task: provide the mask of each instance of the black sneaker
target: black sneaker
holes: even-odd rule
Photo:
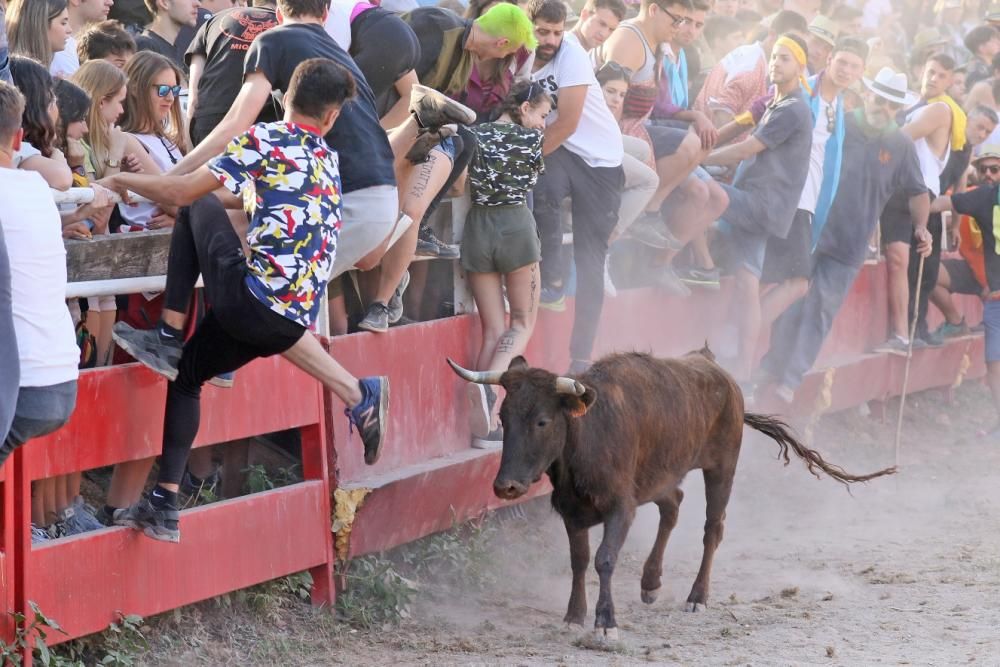
[[[460,255],[459,246],[447,244],[437,238],[429,226],[421,226],[419,230],[417,246],[415,254],[419,256],[426,256],[435,257],[441,259],[458,259]]]
[[[475,123],[476,115],[473,110],[453,100],[442,93],[423,85],[416,84],[412,87],[408,110],[415,115],[419,125],[423,128],[436,129],[449,124],[457,124],[470,125]]]
[[[409,271],[406,271],[388,303],[388,322],[390,325],[395,324],[402,319],[404,307],[403,302],[403,296],[410,283],[410,276]]]
[[[125,526],[142,531],[146,536],[161,541],[176,543],[180,543],[179,518],[178,508],[168,505],[160,509],[156,508],[150,500],[148,494],[144,494],[139,501],[127,508],[115,510],[113,518],[115,526]]]
[[[378,333],[386,332],[388,330],[390,321],[389,316],[389,307],[385,304],[376,301],[371,304],[368,309],[365,318],[358,324],[358,328],[366,331]]]
[[[389,404],[389,378],[385,376],[361,378],[359,384],[362,391],[362,400],[352,408],[345,408],[345,413],[352,427],[356,427],[360,433],[364,446],[365,464],[372,465],[377,462],[384,441]]]
[[[113,328],[113,340],[137,361],[172,381],[176,379],[178,372],[178,366],[182,354],[183,344],[181,340],[164,336],[160,333],[159,328],[148,330],[138,330],[124,322],[116,322]]]

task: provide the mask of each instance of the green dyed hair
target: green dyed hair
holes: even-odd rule
[[[517,47],[525,47],[532,51],[538,45],[534,33],[534,27],[528,15],[517,5],[502,3],[493,7],[475,21],[485,32],[494,37],[508,39],[511,44]]]

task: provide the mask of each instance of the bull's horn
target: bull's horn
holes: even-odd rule
[[[447,361],[455,373],[467,381],[479,384],[500,384],[500,379],[503,375],[503,371],[473,371],[463,368],[448,357]]]
[[[578,381],[571,378],[563,377],[557,377],[556,382],[556,391],[560,394],[569,394],[577,396],[581,396],[586,392],[586,387]]]

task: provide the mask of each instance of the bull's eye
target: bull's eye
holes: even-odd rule
[[[550,424],[551,420],[547,418],[542,418],[540,419],[539,419],[536,425],[540,428],[544,428]]]

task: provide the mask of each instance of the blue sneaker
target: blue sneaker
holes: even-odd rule
[[[208,380],[208,383],[214,386],[222,388],[230,388],[234,385],[235,371],[230,372],[221,373]]]
[[[564,291],[562,287],[549,287],[543,286],[541,290],[539,307],[556,312],[564,312],[566,309],[566,304]]]
[[[352,433],[354,426],[359,430],[364,446],[364,456],[366,464],[372,465],[378,461],[385,436],[386,422],[389,406],[389,378],[385,376],[376,376],[359,379],[359,383],[362,393],[362,400],[352,408],[345,408],[345,414],[349,420]]]

